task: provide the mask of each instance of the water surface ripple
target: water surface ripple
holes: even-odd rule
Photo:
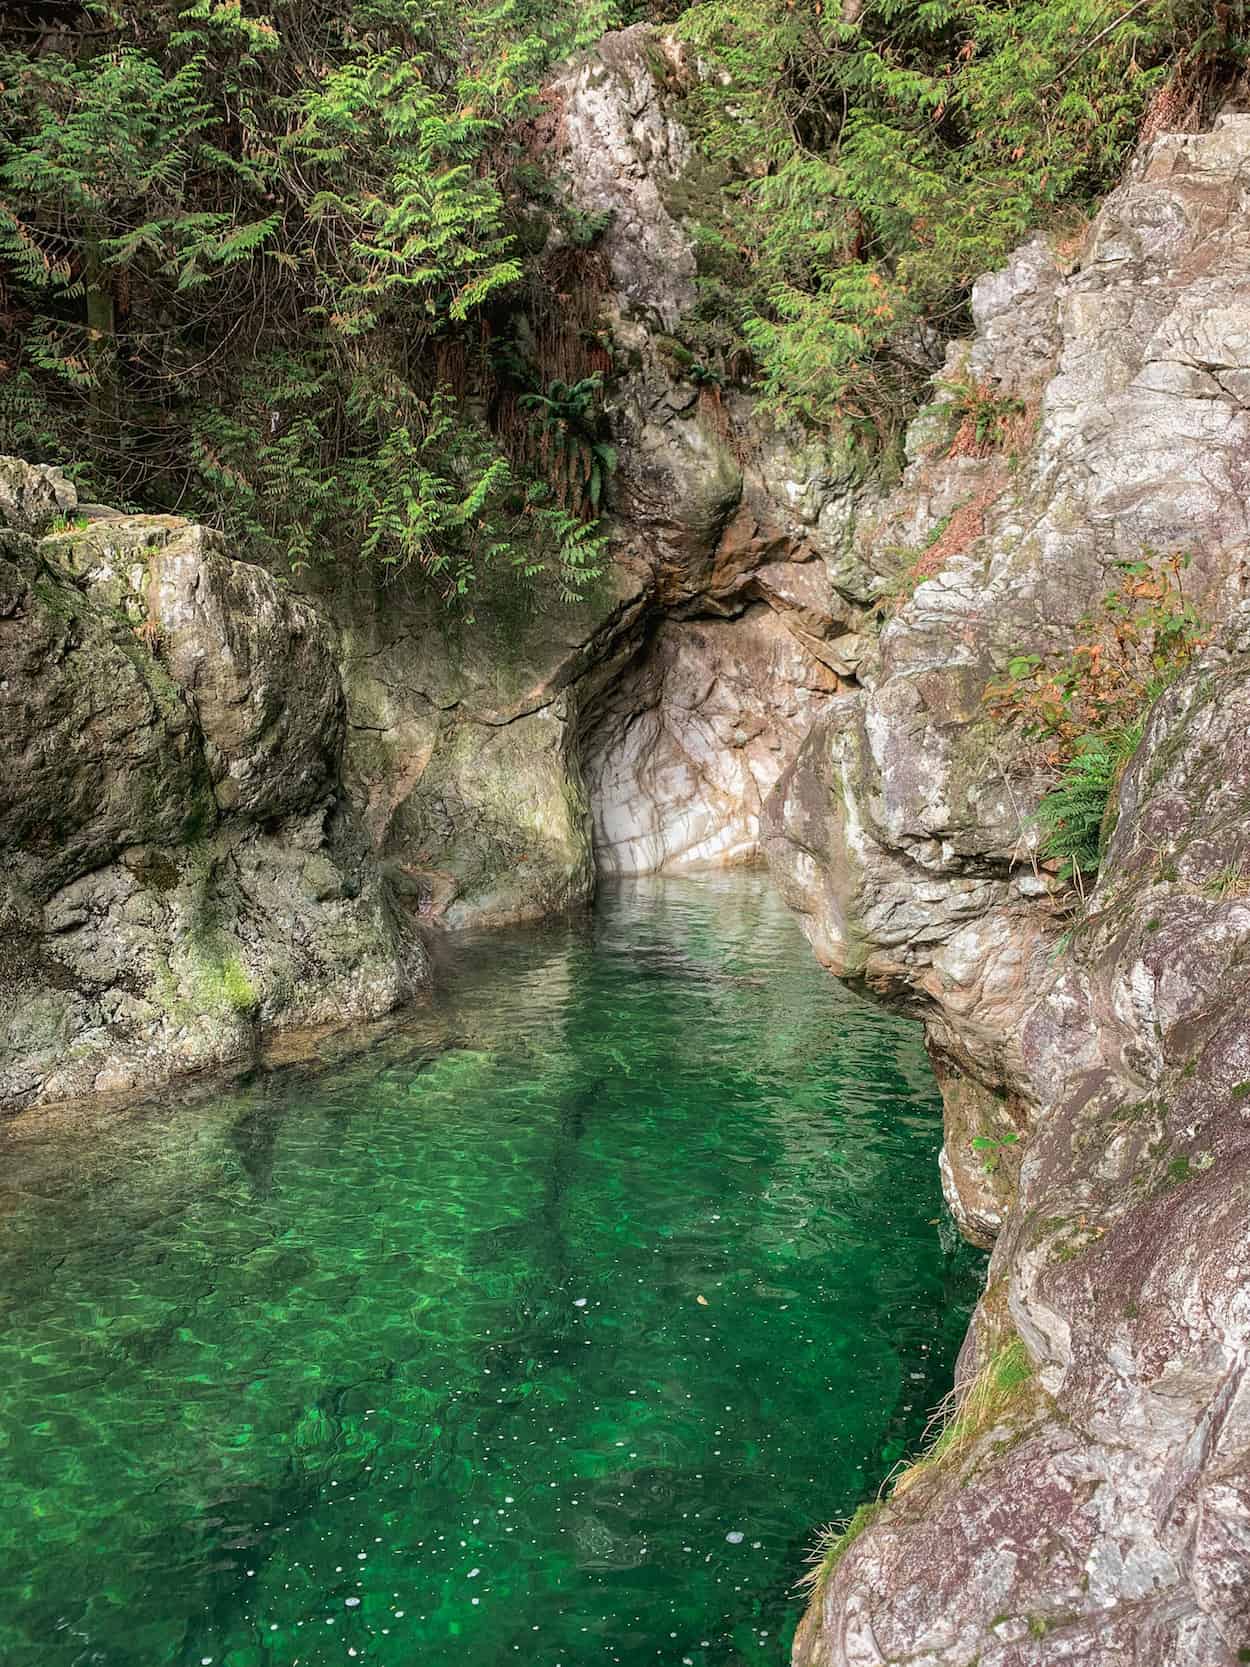
[[[0,1660],[8,1667],[411,1667],[596,1666],[782,1667],[798,1608],[791,1588],[815,1523],[852,1509],[916,1436],[948,1380],[981,1265],[940,1219],[937,1100],[916,1029],[849,996],[824,975],[761,876],[695,881],[637,882],[608,892],[591,921],[464,940],[438,1002],[344,1062],[259,1075],[214,1097],[135,1107],[72,1123],[54,1116],[21,1119],[0,1145]]]

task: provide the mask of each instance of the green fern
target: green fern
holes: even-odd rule
[[[1036,816],[1043,833],[1041,855],[1061,860],[1060,878],[1069,882],[1093,875],[1100,865],[1108,833],[1108,806],[1124,770],[1142,740],[1145,716],[1130,725],[1085,737],[1065,767],[1059,782],[1041,801]]]

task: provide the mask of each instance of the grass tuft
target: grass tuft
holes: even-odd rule
[[[860,1505],[850,1518],[831,1523],[819,1533],[808,1559],[809,1568],[797,1585],[812,1600],[821,1592],[853,1545],[883,1512],[889,1499],[898,1497],[940,1465],[965,1454],[981,1436],[1015,1408],[1033,1380],[1033,1367],[1022,1339],[1014,1337],[1002,1346],[964,1390],[952,1390],[939,1406],[929,1426],[930,1444],[921,1456],[895,1476],[888,1495]]]
[[[885,1508],[885,1501],[880,1498],[860,1505],[850,1518],[829,1524],[819,1533],[809,1557],[809,1568],[798,1583],[798,1588],[813,1596],[822,1590],[852,1545],[876,1519]]]
[[[940,1405],[930,1424],[931,1442],[924,1452],[896,1477],[891,1497],[899,1497],[944,1462],[961,1457],[988,1430],[1011,1410],[1033,1379],[1033,1367],[1022,1340],[1016,1337],[1001,1347],[964,1390],[953,1390]]]

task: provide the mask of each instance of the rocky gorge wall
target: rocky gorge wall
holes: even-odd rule
[[[0,1109],[157,1084],[181,1072],[249,1054],[265,1028],[318,1025],[385,1012],[422,983],[426,953],[389,902],[355,810],[341,788],[345,707],[331,633],[315,612],[255,567],[231,560],[218,536],[171,517],[124,517],[78,502],[74,486],[61,473],[3,458],[0,462],[0,884]]]
[[[1248,788],[1247,461],[1250,457],[1250,117],[1226,114],[1210,133],[1163,136],[1144,151],[1068,260],[1036,238],[974,292],[975,339],[953,346],[935,403],[913,426],[902,486],[862,512],[860,551],[929,553],[921,581],[885,626],[856,691],[817,723],[765,807],[769,862],[822,962],[923,1020],[946,1106],[943,1183],[966,1234],[994,1250],[943,1433],[927,1458],[890,1484],[830,1550],[794,1648],[803,1667],[1034,1667],[1054,1663],[1219,1667],[1250,1655],[1250,1013],[1246,1001]],[[1198,662],[1157,704],[1108,814],[1113,832],[1092,894],[1081,907],[1036,853],[1040,779],[1019,739],[988,714],[985,689],[1014,653],[1070,650],[1121,562],[1184,551],[1193,557],[1185,585],[1211,636]],[[1036,432],[1016,463],[955,446],[951,385],[968,379],[1037,413]]]
[[[873,583],[849,547],[854,477],[846,457],[800,435],[777,435],[758,421],[750,402],[702,390],[668,332],[695,294],[692,234],[680,217],[684,183],[701,165],[663,95],[663,51],[641,25],[609,36],[553,83],[545,151],[576,210],[604,228],[595,246],[607,275],[597,317],[613,348],[606,408],[619,464],[611,483],[610,560],[573,606],[537,589],[527,603],[483,601],[472,630],[456,631],[403,583],[362,583],[321,597],[339,627],[349,716],[345,772],[376,851],[398,889],[422,917],[453,927],[521,922],[589,901],[597,872],[623,874],[759,859],[761,806],[811,724],[852,681],[866,641]]]
[[[845,459],[760,426],[748,401],[712,398],[694,382],[667,332],[692,293],[691,235],[669,203],[698,159],[661,95],[653,38],[641,27],[612,36],[555,84],[551,151],[575,203],[604,223],[602,321],[615,346],[608,412],[621,462],[612,484],[611,559],[574,605],[536,583],[525,595],[489,577],[474,622],[452,616],[418,579],[357,570],[280,583],[194,523],[82,505],[64,473],[4,460],[0,511],[8,578],[0,622],[1,844],[7,988],[0,1002],[0,1109],[11,1111],[69,1096],[150,1087],[181,1072],[252,1054],[273,1031],[373,1018],[422,988],[428,970],[422,932],[534,920],[590,901],[597,875],[759,860],[761,807],[810,726],[851,685],[866,639],[871,583],[847,542],[853,480]]]

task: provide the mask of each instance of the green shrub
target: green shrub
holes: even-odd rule
[[[504,563],[529,576],[551,566],[566,589],[577,589],[602,547],[493,424],[489,362],[490,314],[514,308],[538,275],[517,237],[528,198],[507,134],[538,111],[539,88],[551,65],[614,21],[610,8],[577,0],[273,0],[266,10],[229,0],[94,0],[79,13],[61,6],[55,25],[0,26],[0,314],[13,322],[0,355],[0,448],[76,464],[94,496],[179,509],[222,526],[275,566],[346,557],[424,569],[447,596],[466,596],[483,566]],[[597,233],[585,220],[575,230],[579,254]]]

